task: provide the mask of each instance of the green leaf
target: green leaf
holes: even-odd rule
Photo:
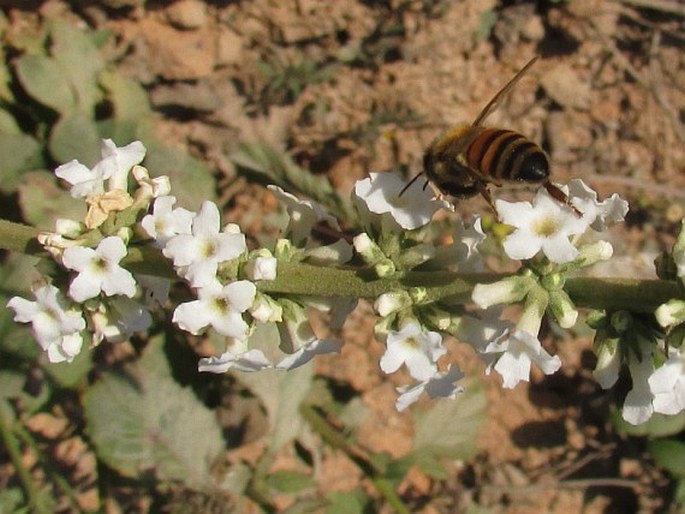
[[[22,395],[26,382],[26,373],[22,371],[8,369],[0,370],[0,399],[6,400],[17,398]]]
[[[42,148],[40,144],[30,136],[25,134],[16,134],[0,133],[0,177],[0,189],[6,193],[11,193],[15,192],[21,176],[24,171],[43,167],[44,163],[42,155]]]
[[[4,263],[0,268],[0,283],[2,288],[0,292],[0,304],[5,306],[10,297],[21,296],[32,300],[33,296],[29,292],[31,283],[39,277],[34,268],[39,258],[14,253],[9,255]],[[28,325],[13,321],[14,311],[4,307],[0,312],[0,352],[6,354],[2,360],[6,360],[8,354],[22,361],[28,361],[37,358],[41,352],[33,337]]]
[[[76,96],[76,102],[79,109],[84,112],[93,113],[93,109],[99,98],[100,94],[97,82],[98,75],[105,65],[98,49],[88,35],[74,26],[60,21],[54,21],[50,33],[52,41],[51,53],[54,59],[63,72]]]
[[[295,493],[315,487],[316,482],[309,476],[300,472],[283,470],[270,473],[265,479],[265,483],[270,487],[278,491],[286,493]]]
[[[57,62],[43,55],[24,55],[17,60],[16,65],[17,76],[22,87],[34,100],[59,112],[64,113],[71,111],[75,105],[75,97],[68,80]]]
[[[30,508],[26,504],[23,494],[19,488],[15,487],[13,488],[8,488],[0,492],[0,512],[15,514],[27,514],[30,512]]]
[[[52,172],[42,171],[23,174],[22,181],[18,188],[19,200],[24,220],[28,223],[40,229],[51,231],[55,229],[55,219],[59,218],[76,219],[83,219],[85,212],[85,203],[81,200],[72,198],[67,191],[58,186],[57,179]]]
[[[361,490],[355,490],[347,492],[331,492],[326,495],[329,504],[325,511],[325,514],[364,514],[366,512],[366,506],[370,503],[370,498]]]
[[[48,148],[51,155],[57,162],[65,163],[75,159],[87,166],[92,167],[100,158],[100,138],[95,122],[81,111],[75,111],[71,113],[61,117],[53,127],[49,137]]]
[[[454,459],[467,459],[476,453],[475,440],[486,418],[486,400],[483,386],[481,382],[473,380],[465,384],[465,392],[458,394],[455,400],[443,399],[433,401],[429,410],[417,414],[415,418],[415,428],[414,451],[429,451],[443,457]]]
[[[208,468],[224,448],[221,431],[214,414],[204,406],[190,390],[179,385],[173,379],[159,337],[150,341],[141,359],[130,367],[128,376],[109,372],[86,393],[84,404],[88,430],[101,459],[124,476],[139,477],[147,471],[153,471],[160,480],[179,480],[191,487],[202,488],[212,481]]]
[[[100,77],[100,84],[106,90],[108,98],[112,105],[114,113],[114,117],[118,120],[136,120],[142,117],[150,116],[151,112],[149,101],[146,91],[137,82],[127,79],[120,74],[112,71],[104,71]]]
[[[23,133],[16,120],[13,115],[6,110],[0,108],[0,134],[15,135],[19,135]]]
[[[89,340],[85,333],[84,342],[82,350],[74,359],[71,363],[64,362],[60,363],[47,363],[43,368],[46,374],[52,377],[58,385],[67,388],[76,389],[83,383],[93,367],[92,354],[91,350],[87,346]]]
[[[357,216],[349,200],[342,198],[333,188],[327,178],[315,176],[310,172],[300,167],[287,155],[281,154],[261,143],[241,144],[239,151],[232,155],[232,159],[244,173],[254,175],[269,184],[275,184],[292,193],[298,192],[311,198],[324,205],[337,218],[353,223],[357,220]]]
[[[489,9],[482,12],[480,18],[478,25],[474,33],[474,38],[477,43],[487,40],[490,36],[493,28],[497,22],[498,18],[498,13],[491,9]]]
[[[299,413],[299,406],[306,397],[311,386],[313,377],[312,364],[310,363],[297,369],[286,372],[275,370],[266,370],[259,373],[245,373],[237,375],[238,380],[249,388],[263,403],[267,411],[271,427],[271,436],[269,440],[270,449],[276,451],[299,435],[304,425],[303,421]],[[251,347],[259,348],[261,344],[278,340],[278,332],[273,324],[260,324],[251,336],[249,341]]]
[[[676,477],[685,478],[685,443],[683,442],[671,439],[659,439],[648,442],[648,450],[651,455],[659,466],[663,467]]]
[[[611,420],[617,430],[632,436],[645,436],[655,438],[660,437],[664,437],[677,434],[685,429],[685,411],[675,415],[666,415],[655,413],[647,422],[637,426],[630,424],[623,419],[619,410],[611,414]]]

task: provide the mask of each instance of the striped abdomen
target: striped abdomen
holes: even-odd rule
[[[484,129],[471,142],[465,152],[466,160],[469,166],[482,174],[485,179],[489,178],[495,181],[516,181],[537,183],[546,181],[549,175],[549,164],[546,156],[540,147],[521,134],[510,130],[500,129]]]

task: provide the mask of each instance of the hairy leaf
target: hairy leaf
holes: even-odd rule
[[[415,428],[414,451],[426,451],[450,458],[467,459],[475,453],[475,440],[486,417],[486,401],[483,384],[474,380],[467,384],[465,392],[458,394],[455,400],[446,399],[432,400],[430,409],[416,415]]]
[[[92,166],[100,159],[100,138],[94,121],[82,111],[75,111],[60,118],[53,127],[49,137],[48,146],[50,153],[55,160],[62,163],[75,159],[87,166]]]
[[[84,403],[87,427],[101,459],[124,476],[137,477],[146,472],[152,472],[160,480],[178,480],[192,487],[201,488],[210,481],[209,468],[224,447],[222,436],[215,415],[205,407],[189,389],[180,386],[174,380],[161,347],[163,343],[158,339],[151,341],[142,358],[130,368],[130,374],[108,373],[87,392]]]
[[[34,100],[59,112],[64,113],[71,111],[75,107],[76,100],[68,80],[57,62],[43,55],[24,55],[16,62],[16,70],[19,81],[22,87]]]

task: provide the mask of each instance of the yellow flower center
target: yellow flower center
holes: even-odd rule
[[[533,226],[533,231],[537,234],[544,237],[549,237],[557,233],[559,227],[558,223],[556,219],[552,217],[543,217],[535,222]]]

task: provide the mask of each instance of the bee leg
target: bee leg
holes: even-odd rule
[[[497,217],[497,211],[491,196],[490,192],[486,183],[482,181],[478,181],[476,184],[478,191],[481,195],[488,203],[494,212]]]
[[[543,182],[543,186],[551,197],[560,202],[568,206],[581,218],[582,214],[575,206],[573,206],[569,198],[563,191],[553,184],[548,181],[544,183]]]

